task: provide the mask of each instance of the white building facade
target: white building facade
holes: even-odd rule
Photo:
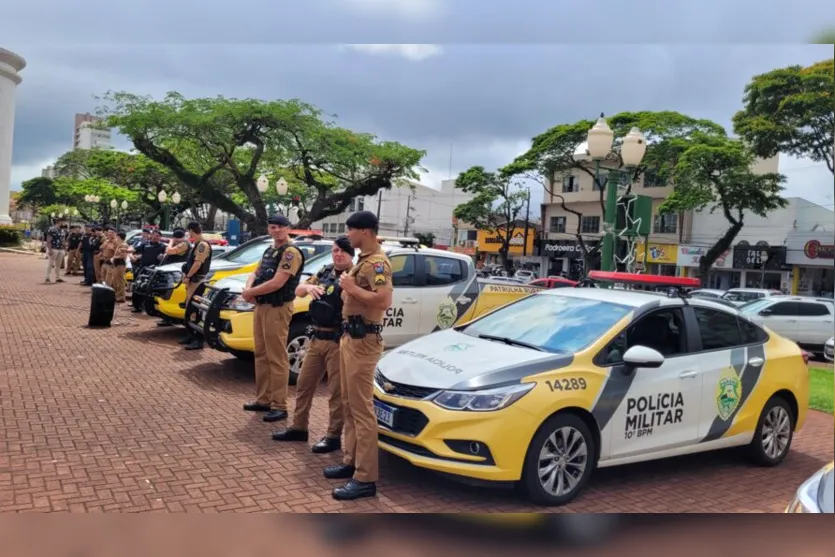
[[[734,241],[734,245],[720,257],[711,270],[709,281],[704,287],[723,289],[743,287],[754,288],[766,288],[791,292],[797,290],[793,269],[797,262],[798,252],[802,252],[804,246],[789,245],[790,238],[799,238],[816,230],[816,236],[823,236],[826,230],[832,231],[835,214],[832,210],[815,204],[802,198],[786,198],[787,207],[771,212],[765,218],[745,212],[743,219],[744,226]],[[719,209],[712,213],[708,211],[693,212],[691,232],[686,237],[686,242],[679,246],[678,265],[682,275],[696,276],[699,259],[731,226]]]
[[[22,81],[19,72],[25,68],[26,62],[22,57],[8,50],[0,48],[0,225],[13,223],[9,214],[11,171],[14,130],[16,91],[17,87]]]
[[[444,246],[454,245],[455,230],[453,220],[453,212],[456,206],[471,200],[473,196],[455,188],[455,180],[444,180],[440,189],[431,188],[415,182],[388,190],[382,190],[375,196],[356,198],[343,214],[330,216],[312,225],[314,229],[322,229],[324,234],[329,237],[334,237],[343,233],[346,219],[356,211],[367,210],[378,215],[380,225],[379,234],[383,236],[412,236],[418,233],[434,235],[436,244]]]
[[[111,131],[107,129],[100,129],[95,121],[82,121],[75,130],[74,149],[109,149],[112,147],[111,138]]]

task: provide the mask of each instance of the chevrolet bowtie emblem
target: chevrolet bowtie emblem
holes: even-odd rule
[[[388,393],[395,391],[395,386],[389,382],[385,382],[382,386],[383,390]]]

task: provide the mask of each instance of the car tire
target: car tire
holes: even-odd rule
[[[768,467],[779,465],[785,458],[791,448],[796,418],[788,402],[781,396],[775,394],[766,404],[758,421],[754,436],[748,447],[747,455],[749,460],[756,465]],[[773,446],[777,451],[772,450]]]
[[[542,424],[530,443],[524,462],[522,477],[519,486],[529,500],[541,505],[550,506],[564,505],[574,499],[583,489],[596,465],[597,448],[594,437],[585,422],[576,415],[569,413],[560,413],[551,417]],[[576,481],[568,490],[559,490],[560,470],[562,470],[562,482],[571,477]],[[555,459],[542,466],[540,455],[546,450],[553,454]],[[547,478],[544,485],[540,478],[541,470],[546,470]],[[576,443],[583,442],[582,450]]]
[[[254,360],[254,353],[252,352],[236,350],[230,350],[230,354],[239,359],[246,361],[250,361]]]
[[[290,364],[289,385],[296,385],[303,360],[303,355],[310,341],[310,338],[307,332],[307,328],[310,324],[306,321],[301,320],[291,323],[288,338],[287,348]],[[298,361],[298,351],[302,350],[302,361]]]

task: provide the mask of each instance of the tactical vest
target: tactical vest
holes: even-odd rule
[[[328,328],[336,328],[341,324],[343,303],[341,296],[342,291],[338,280],[341,273],[337,272],[332,265],[328,265],[321,270],[317,275],[318,285],[324,290],[324,294],[317,300],[313,300],[310,304],[309,309],[309,313],[312,323],[316,326]]]
[[[281,288],[271,293],[256,297],[256,302],[260,304],[268,304],[274,306],[281,306],[295,299],[295,291],[299,284],[301,273],[304,267],[305,260],[303,252],[297,249],[301,259],[301,263],[296,274],[291,276]],[[253,286],[257,286],[265,283],[272,279],[277,272],[284,253],[291,244],[288,243],[278,248],[272,247],[267,248],[262,258],[257,271]]]
[[[68,238],[68,249],[73,250],[78,248],[81,241],[81,235],[76,233],[71,233]]]
[[[212,258],[211,245],[204,240],[199,240],[192,248],[188,254],[186,262],[183,268],[183,273],[188,273],[195,262],[197,250],[201,243],[205,245],[208,250],[208,256],[201,265],[197,272],[194,275],[194,277],[205,277],[209,272]]]

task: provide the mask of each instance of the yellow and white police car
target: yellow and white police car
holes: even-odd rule
[[[516,482],[532,501],[549,506],[567,503],[580,493],[595,468],[738,446],[747,446],[749,456],[759,465],[776,466],[787,456],[793,435],[805,421],[809,396],[808,373],[800,347],[752,322],[735,310],[707,299],[615,288],[567,288],[544,291],[511,303],[477,319],[409,342],[385,354],[379,363],[373,387],[381,448],[421,467],[477,480]],[[592,279],[666,286],[698,286],[698,279],[593,272]]]

